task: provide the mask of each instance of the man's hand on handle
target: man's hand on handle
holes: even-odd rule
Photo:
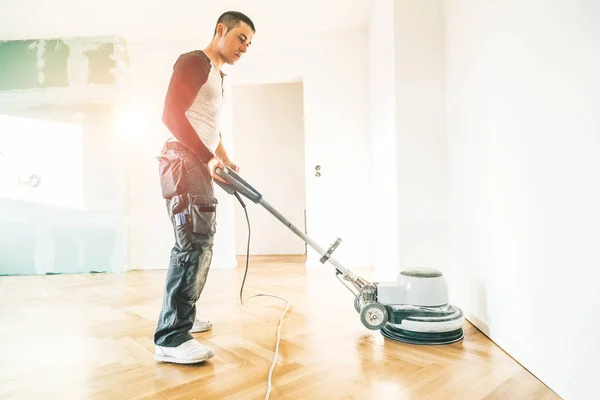
[[[220,181],[224,183],[228,183],[216,173],[216,169],[219,168],[226,170],[226,167],[224,163],[217,157],[213,157],[208,163],[208,167],[212,178]]]
[[[239,170],[239,166],[238,166],[230,160],[226,160],[224,163],[219,157],[214,156],[209,162],[208,165],[210,172],[211,176],[215,179],[217,179],[222,182],[228,183],[216,173],[216,169],[219,168],[226,170],[228,167],[237,173]]]

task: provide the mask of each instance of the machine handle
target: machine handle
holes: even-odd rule
[[[262,197],[262,195],[248,183],[238,174],[230,168],[226,166],[226,170],[219,168],[216,169],[216,173],[228,183],[226,184],[216,179],[215,182],[231,195],[234,190],[246,197],[253,202],[258,203]]]

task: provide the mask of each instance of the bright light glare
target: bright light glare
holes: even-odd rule
[[[117,109],[115,117],[116,133],[118,138],[123,142],[132,144],[136,144],[141,140],[148,137],[148,131],[152,123],[156,118],[156,114],[151,114],[146,107],[140,105],[128,104],[121,104]]]
[[[80,209],[84,207],[83,172],[83,135],[81,125],[61,123],[4,115],[0,115],[0,197],[43,204]]]

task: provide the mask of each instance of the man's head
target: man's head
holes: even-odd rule
[[[227,11],[220,16],[218,20],[214,31],[213,42],[217,51],[225,63],[233,64],[241,58],[242,54],[246,52],[251,43],[255,32],[255,28],[253,22],[245,15],[239,12],[233,11]]]

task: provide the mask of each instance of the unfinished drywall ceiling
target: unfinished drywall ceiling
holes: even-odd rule
[[[211,29],[219,15],[225,10],[239,10],[251,17],[257,26],[257,33],[275,32],[279,33],[288,32],[292,33],[362,28],[368,26],[372,0],[306,0],[302,3],[288,0],[218,1],[206,1],[188,0],[156,1],[131,0],[125,1],[110,0],[91,2],[72,0],[57,0],[50,2],[41,2],[37,0],[21,0],[4,6],[0,18],[0,40],[79,36],[109,35],[120,35],[129,42],[149,40],[183,40],[204,37],[207,26]],[[351,47],[352,43],[341,44]]]

